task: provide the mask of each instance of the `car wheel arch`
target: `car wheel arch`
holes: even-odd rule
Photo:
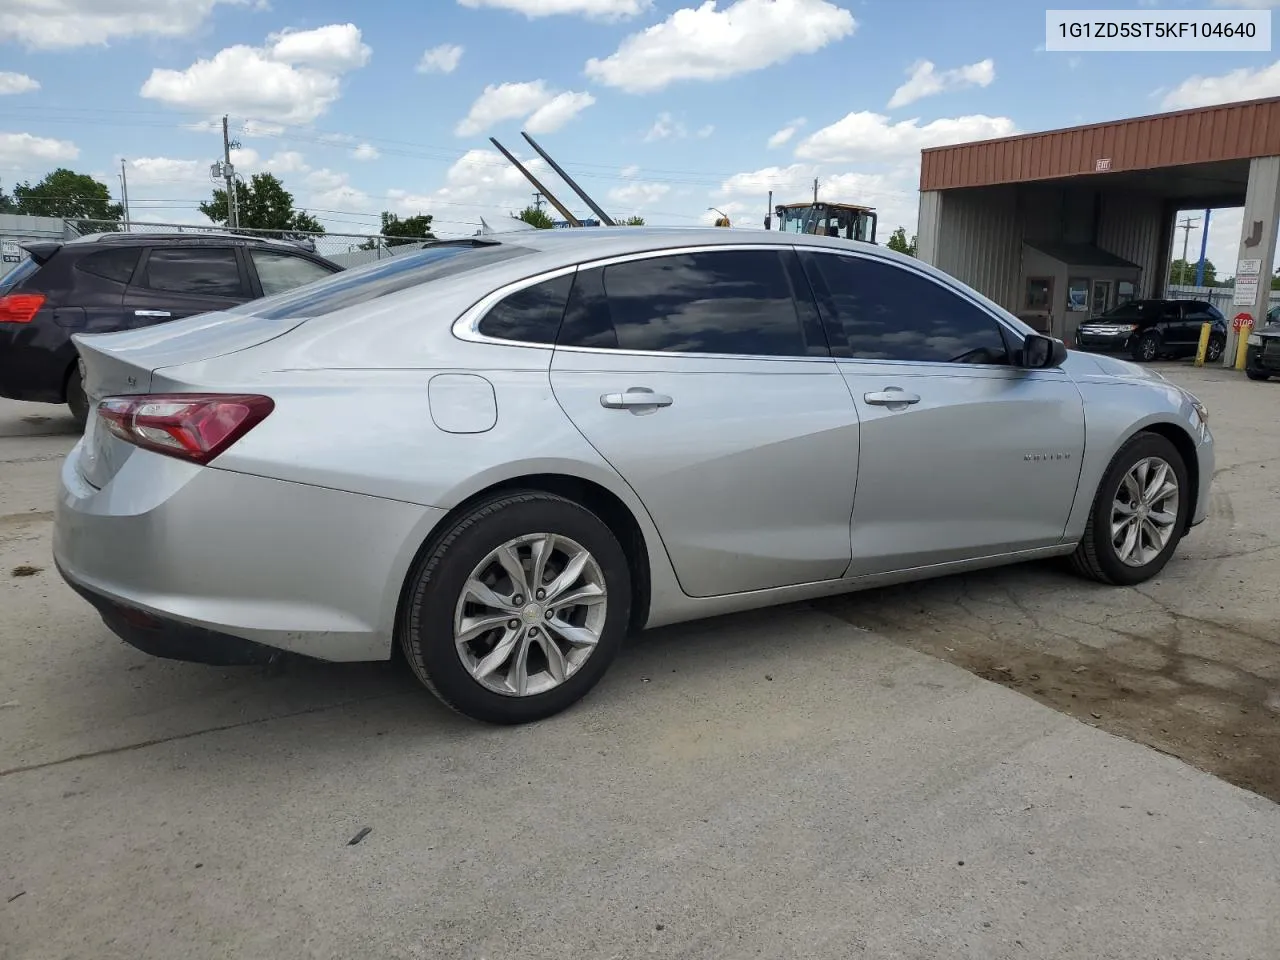
[[[1159,435],[1172,442],[1184,462],[1187,471],[1192,508],[1188,512],[1188,522],[1195,513],[1195,507],[1199,503],[1200,489],[1200,481],[1196,440],[1184,426],[1168,420],[1155,420],[1137,426],[1121,437],[1107,459],[1108,464],[1122,448],[1140,434],[1151,433]],[[1099,485],[1103,481],[1100,476]]]
[[[629,628],[632,632],[643,629],[648,619],[652,593],[651,548],[644,529],[632,508],[612,490],[593,480],[567,473],[536,473],[514,476],[496,481],[468,495],[454,506],[434,527],[415,553],[407,572],[416,569],[421,558],[433,551],[442,537],[479,504],[517,491],[549,493],[563,497],[590,510],[608,526],[621,545],[627,557],[631,576],[632,604]],[[401,624],[401,615],[409,598],[411,578],[407,575],[399,594],[395,624]]]

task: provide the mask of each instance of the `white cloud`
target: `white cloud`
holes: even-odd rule
[[[627,209],[628,213],[636,211],[651,205],[666,196],[672,188],[665,184],[640,182],[636,181],[611,189],[607,195],[610,202]]]
[[[917,118],[891,123],[888,117],[867,111],[850,113],[840,120],[811,134],[797,145],[796,156],[801,159],[834,162],[901,159],[917,157],[920,151],[925,148],[1007,136],[1017,133],[1016,125],[1011,118],[977,115],[938,119],[922,125]]]
[[[1211,0],[1210,6],[1240,9],[1264,9],[1280,7],[1280,0]]]
[[[790,121],[783,127],[774,133],[769,139],[767,145],[770,149],[781,147],[790,141],[794,136],[806,123],[806,119],[802,117]]]
[[[828,0],[736,0],[720,10],[716,0],[706,0],[699,7],[679,9],[662,22],[625,38],[612,56],[588,60],[585,69],[588,78],[633,93],[656,91],[678,80],[719,80],[781,63],[798,54],[810,53],[852,34],[858,25],[851,14]]]
[[[371,161],[380,158],[380,153],[376,147],[368,143],[361,143],[350,153],[354,159],[362,161]]]
[[[79,149],[73,142],[36,136],[26,133],[12,133],[0,132],[0,167],[20,168],[33,164],[48,164],[75,160],[79,155]]]
[[[279,151],[266,161],[265,165],[267,169],[276,174],[304,173],[310,170],[302,154],[296,151]]]
[[[1241,68],[1216,76],[1193,75],[1162,98],[1162,107],[1169,109],[1183,109],[1280,95],[1280,60],[1268,66],[1255,69]]]
[[[443,44],[429,49],[424,52],[416,68],[418,73],[431,73],[436,72],[448,74],[453,72],[459,64],[465,50],[461,45],[453,44]]]
[[[0,71],[0,95],[11,95],[34,91],[40,89],[39,82],[24,74],[12,72]]]
[[[528,132],[540,134],[554,132],[576,117],[580,112],[595,103],[594,96],[586,92],[564,92],[557,95],[538,109],[526,120],[525,127]]]
[[[397,202],[397,211],[408,214],[424,211],[435,213],[438,207],[442,216],[476,220],[483,210],[483,216],[503,215],[522,209],[528,204],[533,191],[531,185],[502,155],[491,149],[472,149],[451,165],[445,176],[445,185],[428,196],[392,191],[387,195]],[[532,160],[521,158],[521,162],[541,180],[551,173],[545,162],[535,156]]]
[[[330,211],[357,212],[368,212],[372,203],[370,196],[365,192],[351,185],[349,175],[345,173],[324,168],[310,171],[302,182],[310,189],[309,202],[305,207]]]
[[[210,163],[196,160],[187,160],[164,157],[142,157],[127,161],[127,172],[131,184],[180,183],[198,183],[210,181]]]
[[[995,80],[994,61],[989,58],[978,62],[952,69],[937,71],[933,63],[927,60],[917,61],[908,71],[909,79],[895,90],[887,105],[888,110],[904,106],[924,98],[950,91],[974,86],[987,87]]]
[[[471,107],[467,115],[455,128],[457,136],[474,136],[499,123],[525,117],[531,132],[553,132],[596,101],[591,94],[571,92],[555,93],[542,79],[528,82],[514,82],[487,86]]]
[[[0,8],[0,36],[17,40],[29,47],[41,49],[64,49],[94,45],[107,45],[111,40],[140,36],[176,37],[190,35],[205,21],[218,4],[244,6],[249,0],[6,0]]]
[[[271,59],[283,63],[308,66],[332,74],[339,74],[366,66],[373,51],[362,40],[361,30],[351,23],[328,25],[305,31],[284,30],[268,37]]]
[[[241,125],[240,134],[250,137],[277,137],[284,133],[284,126],[252,119],[248,119]]]
[[[269,122],[300,125],[314,121],[340,96],[340,74],[366,64],[371,51],[361,40],[360,30],[350,23],[273,35],[264,47],[237,45],[222,49],[211,58],[198,60],[186,70],[154,69],[140,91],[142,96],[185,109],[256,116]]]
[[[709,124],[699,129],[695,134],[695,137],[699,139],[705,139],[710,137],[715,131],[715,126]]]
[[[644,137],[645,143],[670,138],[683,138],[687,136],[687,129],[682,122],[676,121],[668,111],[659,114],[654,123]]]
[[[635,177],[640,173],[640,167],[637,165],[629,165],[621,169],[619,176],[628,180]]]
[[[508,10],[523,14],[531,19],[556,15],[572,14],[585,16],[592,19],[611,21],[634,17],[652,8],[652,0],[457,0],[461,6],[472,8],[490,7]]]

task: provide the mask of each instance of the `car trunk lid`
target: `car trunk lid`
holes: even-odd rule
[[[112,479],[136,448],[105,430],[96,413],[97,402],[107,397],[145,394],[151,390],[155,372],[164,368],[224,356],[257,346],[281,335],[305,322],[305,318],[273,319],[232,311],[201,315],[158,326],[108,334],[73,336],[80,358],[81,375],[91,410],[78,459],[79,474],[89,483],[99,489]]]

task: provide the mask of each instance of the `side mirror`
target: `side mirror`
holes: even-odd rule
[[[1067,359],[1067,348],[1061,340],[1034,333],[1025,338],[1022,346],[1020,366],[1030,369],[1046,369],[1060,366]]]

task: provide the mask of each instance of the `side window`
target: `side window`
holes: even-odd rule
[[[275,251],[258,249],[251,249],[251,256],[260,281],[264,297],[287,291],[307,283],[328,277],[334,272],[318,263],[301,257]]]
[[[858,359],[954,363],[1009,364],[1008,348],[997,321],[975,305],[940,284],[907,269],[872,259],[822,254],[804,254],[802,259],[813,280],[832,343],[842,345],[841,355]]]
[[[152,290],[185,295],[235,297],[245,296],[234,250],[229,248],[201,247],[152,248],[141,283]]]
[[[140,256],[141,248],[133,247],[95,252],[81,258],[76,265],[78,269],[91,275],[126,285],[132,276]]]
[[[829,356],[822,330],[816,323],[804,322],[809,312],[798,306],[793,288],[798,278],[788,266],[789,252],[773,250],[725,250],[653,257],[579,271],[570,308],[566,314],[558,344],[653,352],[698,353],[776,357]]]
[[[478,332],[486,336],[507,340],[551,345],[555,343],[573,283],[573,274],[567,274],[526,287],[504,298],[488,311],[478,325]]]

